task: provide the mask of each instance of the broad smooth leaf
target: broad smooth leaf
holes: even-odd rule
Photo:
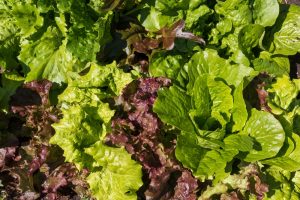
[[[255,0],[253,4],[253,16],[255,23],[261,25],[265,27],[274,25],[279,14],[279,4],[277,0]]]
[[[271,114],[267,112],[257,110],[252,108],[251,115],[244,128],[242,133],[251,136],[254,140],[254,147],[244,159],[244,160],[248,162],[252,162],[269,158],[276,156],[279,151],[283,145],[285,138],[285,133],[279,121]]]
[[[300,7],[296,5],[282,5],[282,12],[279,16],[278,19],[283,20],[285,21],[276,23],[272,31],[273,37],[273,41],[271,41],[271,45],[270,50],[274,54],[293,55],[300,51],[300,36],[299,38],[300,32]]]

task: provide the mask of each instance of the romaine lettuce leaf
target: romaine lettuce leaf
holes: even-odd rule
[[[242,133],[251,136],[254,140],[254,147],[244,159],[244,160],[248,162],[252,162],[276,156],[279,151],[283,145],[285,138],[285,133],[279,121],[271,114],[263,111],[259,111],[252,108],[251,115],[244,128]]]
[[[248,114],[245,101],[244,99],[243,92],[245,85],[244,81],[237,86],[233,93],[233,98],[232,117],[233,124],[232,127],[232,132],[241,131],[244,126],[248,118]]]
[[[281,169],[277,167],[271,167],[266,170],[266,181],[268,182],[269,186],[269,191],[264,199],[265,200],[290,199],[295,199],[295,200],[300,198],[299,181],[299,172],[293,173]]]
[[[300,51],[300,37],[299,39],[300,31],[300,7],[296,5],[281,5],[281,12],[276,23],[273,27],[272,31],[271,32],[271,37],[267,35],[269,37],[265,39],[271,43],[269,50],[270,51],[274,54],[291,55],[293,55]]]
[[[233,99],[231,93],[231,88],[227,85],[221,81],[218,81],[209,77],[207,81],[209,81],[207,83],[209,90],[210,97],[212,105],[211,108],[211,117],[216,119],[223,126],[228,123],[231,117],[231,112],[233,105]],[[194,87],[197,87],[196,83]]]
[[[255,0],[253,3],[253,17],[255,24],[257,24],[261,25],[265,27],[274,25],[279,14],[279,4],[277,0]]]
[[[158,77],[162,76],[165,77],[175,80],[180,70],[183,66],[185,64],[186,60],[182,54],[170,53],[166,51],[160,51],[158,52],[153,54],[151,58],[151,60],[149,64],[149,72],[151,76]]]
[[[174,126],[178,128],[187,132],[194,132],[194,126],[189,116],[189,112],[193,107],[192,101],[190,96],[189,96],[177,86],[172,86],[168,89],[163,89],[158,92],[158,98],[155,103],[153,107],[153,111],[158,114],[161,120]]]
[[[207,49],[204,51],[200,51],[194,54],[188,63],[185,69],[188,73],[188,79],[189,83],[187,85],[187,89],[189,90],[192,88],[197,77],[202,74],[209,74],[224,79],[228,85],[238,86],[242,82],[244,78],[248,76],[252,76],[256,74],[253,69],[244,65],[240,64],[234,64],[230,63],[230,61],[220,57],[217,51],[212,49]]]
[[[184,132],[184,131],[177,137],[176,152],[175,150],[176,156],[176,158],[182,163],[184,167],[186,167],[190,169],[194,172],[198,170],[197,169],[199,165],[201,160],[208,150],[204,148],[200,145],[196,134],[192,133]]]
[[[194,174],[197,178],[204,181],[205,179],[209,179],[214,180],[215,183],[223,179],[230,174],[226,173],[226,169],[227,163],[231,161],[235,155],[237,155],[239,151],[236,149],[226,148],[224,149],[220,149],[212,150],[206,153],[204,157],[201,160],[196,172]]]
[[[263,34],[264,30],[264,27],[260,25],[256,24],[250,24],[252,25],[247,25],[243,27],[240,31],[238,36],[239,46],[240,48],[247,57],[253,57],[252,48],[256,47],[258,44],[260,39]]]

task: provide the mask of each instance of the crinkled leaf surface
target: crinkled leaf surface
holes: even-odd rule
[[[103,66],[99,65],[95,63],[90,63],[90,68],[87,74],[81,76],[76,73],[72,73],[69,78],[70,80],[69,86],[84,88],[95,87],[109,87],[115,94],[116,95],[120,95],[123,88],[133,80],[131,74],[122,72],[122,69],[118,69],[115,61],[113,63]]]
[[[277,55],[273,55],[270,53],[266,51],[261,51],[260,54],[259,58],[254,59],[253,61],[254,69],[260,72],[266,72],[271,75],[280,76],[284,74],[284,75],[288,75],[290,71],[290,63],[288,58],[284,56]]]
[[[0,3],[0,15],[1,19],[0,26],[0,66],[4,68],[12,68],[16,66],[17,64],[17,60],[16,58],[18,54],[20,48],[19,47],[20,38],[18,36],[20,30],[19,29],[16,24],[16,22],[11,12],[9,5],[5,4],[4,1]]]
[[[102,200],[132,200],[136,199],[136,191],[141,187],[142,183],[141,179],[142,175],[141,165],[139,165],[136,161],[132,160],[130,154],[128,154],[124,148],[116,148],[105,146],[102,142],[98,142],[93,145],[85,150],[86,153],[92,156],[97,164],[103,168],[97,172],[93,172],[86,178],[94,195],[97,199]]]
[[[43,78],[59,83],[67,81],[67,72],[72,70],[74,64],[76,60],[72,55],[66,48],[66,40],[62,40],[62,35],[56,27],[49,27],[40,39],[35,41],[27,40],[22,42],[22,49],[19,58],[24,63],[29,66],[30,72],[27,74],[26,81],[45,79]]]
[[[12,14],[14,17],[16,21],[16,25],[21,29],[20,34],[25,38],[31,35],[36,32],[38,28],[40,28],[43,24],[43,18],[40,14],[39,10],[37,9],[35,5],[33,5],[28,2],[26,4],[22,3],[17,3],[13,6],[12,10]]]
[[[287,109],[291,103],[296,97],[298,95],[299,91],[296,84],[290,80],[288,76],[284,75],[283,77],[278,78],[276,83],[272,84],[272,88],[268,90],[269,93],[272,98],[272,102],[284,109]]]

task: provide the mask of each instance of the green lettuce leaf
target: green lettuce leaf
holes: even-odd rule
[[[236,88],[233,93],[233,98],[232,117],[233,124],[232,127],[232,132],[241,131],[245,124],[248,118],[248,114],[244,98],[243,94],[244,86],[245,85],[243,81],[242,83],[236,87]]]
[[[264,30],[264,27],[260,25],[256,24],[250,24],[252,25],[247,25],[243,27],[240,31],[238,36],[239,46],[243,53],[248,56],[248,57],[253,56],[252,49],[258,45],[260,38],[263,34]]]
[[[229,59],[236,63],[241,64],[246,66],[250,66],[250,64],[251,64],[249,59],[243,52],[240,48],[239,46],[238,35],[239,37],[239,32],[241,29],[241,27],[238,27],[240,28],[234,30],[234,32],[229,34],[228,36],[222,38],[221,43],[221,48],[226,50],[228,56],[230,56],[230,58]]]
[[[218,1],[216,5],[215,6],[215,12],[231,20],[234,27],[238,27],[242,25],[249,24],[251,24],[252,20],[252,12],[249,6],[250,1],[248,0],[243,1],[235,0],[229,0],[225,1]]]
[[[74,3],[71,6],[69,11],[71,15],[71,21],[73,22],[73,26],[69,29],[68,36],[67,49],[76,57],[81,61],[96,61],[96,55],[100,50],[107,43],[111,40],[110,32],[109,31],[112,18],[113,14],[112,12],[102,13],[101,14],[96,21],[95,21],[90,13],[93,12],[89,8],[84,2]]]
[[[261,197],[261,195],[260,194],[250,193],[248,192],[249,188],[253,188],[249,190],[251,190],[255,187],[255,191],[256,189],[258,193],[260,189],[260,187],[267,187],[261,181],[259,176],[257,175],[260,175],[259,168],[258,166],[254,164],[250,164],[250,165],[239,167],[240,169],[239,173],[230,175],[225,178],[218,183],[212,186],[208,186],[206,189],[201,195],[198,200],[205,200],[215,198],[217,198],[217,195],[221,195],[221,199],[229,197],[230,199],[231,195],[227,196],[228,193],[233,190],[233,192],[238,191],[239,193],[239,198],[248,199],[256,199]]]
[[[145,6],[145,7],[141,13],[138,18],[147,31],[154,32],[156,32],[160,30],[166,26],[169,26],[176,22],[177,20],[181,18],[182,14],[180,14],[177,16],[175,15],[171,16],[165,15],[160,11],[154,7]]]
[[[86,168],[91,172],[87,179],[92,193],[96,199],[137,199],[136,193],[142,184],[141,176],[142,178],[141,166],[131,159],[131,157],[124,148],[115,148],[107,146],[103,143],[104,138],[111,129],[111,120],[115,113],[106,100],[120,94],[123,87],[132,81],[131,75],[127,74],[117,67],[115,62],[109,65],[100,66],[95,63],[91,63],[90,70],[84,75],[80,75],[73,73],[70,77],[68,87],[57,97],[60,104],[63,117],[59,122],[52,125],[55,131],[55,135],[50,139],[50,143],[60,146],[64,151],[64,156],[67,162],[72,162],[80,169]]]
[[[227,163],[231,161],[235,155],[237,155],[239,151],[236,149],[227,148],[229,149],[222,149],[212,150],[206,153],[204,157],[201,160],[196,172],[194,174],[198,179],[202,180],[209,179],[213,179],[215,183],[221,180],[230,174],[227,173],[229,172],[225,172],[227,164]]]
[[[161,120],[166,123],[170,124],[178,128],[187,132],[194,132],[194,126],[189,116],[189,112],[193,107],[191,97],[189,96],[183,91],[178,87],[174,85],[175,86],[172,86],[168,89],[163,89],[158,92],[158,97],[153,107],[154,112],[157,113]]]
[[[155,3],[155,8],[163,12],[169,12],[174,10],[183,9],[185,10],[188,9],[189,5],[189,0],[188,1],[182,0],[174,1],[176,0],[156,0]]]
[[[184,131],[189,132],[194,132],[194,125],[191,119],[192,117],[200,118],[200,124],[210,123],[210,121],[217,121],[223,126],[230,121],[231,114],[231,110],[233,106],[233,100],[231,95],[231,91],[230,87],[225,84],[221,81],[217,81],[214,77],[199,76],[195,83],[194,88],[191,92],[191,96],[188,95],[177,86],[173,86],[168,89],[161,90],[158,94],[158,98],[155,103],[153,109],[164,122],[172,125]],[[201,121],[207,119],[207,117],[212,117],[207,122]]]
[[[85,154],[83,150],[98,141],[104,138],[110,127],[110,121],[116,111],[111,110],[108,103],[103,103],[103,99],[117,95],[121,92],[122,88],[132,81],[130,74],[126,74],[116,67],[116,63],[104,66],[100,66],[92,62],[90,70],[87,74],[82,76],[76,75],[75,78],[69,81],[69,85],[58,98],[59,102],[62,106],[61,110],[64,116],[60,121],[60,122],[53,125],[56,133],[51,139],[51,143],[54,143],[60,146],[64,149],[64,155],[69,162],[75,162],[81,169],[85,164],[85,159],[89,158],[89,156]],[[105,92],[101,91],[98,87],[109,87],[110,89]]]
[[[105,146],[102,142],[98,142],[93,145],[85,150],[85,152],[93,157],[97,166],[101,166],[102,170],[96,172],[92,172],[87,178],[87,181],[94,196],[99,200],[105,200],[109,199],[120,200],[133,200],[137,198],[136,194],[137,190],[141,187],[143,183],[141,178],[142,176],[142,167],[138,163],[131,159],[131,157],[124,148],[116,148]]]
[[[20,37],[18,36],[20,31],[13,16],[11,11],[11,7],[8,5],[3,1],[1,2],[0,3],[0,16],[1,20],[0,23],[0,65],[2,68],[6,68],[10,69],[15,67],[19,64],[16,58],[20,49],[19,46],[20,41]]]
[[[194,175],[201,180],[208,179],[213,179],[214,183],[216,183],[224,178],[229,175],[226,171],[226,167],[231,160],[241,151],[244,152],[248,152],[252,150],[253,144],[251,137],[244,135],[236,135],[234,134],[229,136],[224,139],[225,146],[221,149],[217,149],[209,151],[203,156],[199,162],[199,165]]]
[[[207,83],[209,90],[210,97],[212,104],[211,109],[212,111],[210,116],[218,120],[221,124],[221,125],[225,125],[230,120],[232,107],[233,107],[233,100],[230,87],[225,84],[221,81],[217,81],[216,79],[208,78],[208,82]]]
[[[255,73],[253,69],[244,65],[240,64],[231,64],[229,60],[224,59],[219,56],[217,51],[212,49],[206,49],[205,51],[201,51],[197,53],[195,53],[187,64],[186,68],[188,73],[188,81],[187,89],[189,90],[192,88],[197,77],[202,74],[209,74],[224,79],[228,85],[238,86],[242,82],[244,77],[249,76]]]
[[[34,5],[33,5],[28,2],[26,3],[17,3],[13,6],[12,10],[12,14],[14,17],[16,21],[16,25],[20,28],[20,32],[21,36],[25,38],[31,35],[36,32],[38,28],[40,28],[43,24],[44,20],[42,16],[40,16],[40,12],[38,8]]]
[[[255,23],[261,25],[265,27],[274,25],[279,14],[279,4],[277,0],[255,0],[253,4],[253,16]]]
[[[176,157],[183,165],[183,166],[188,168],[192,170],[193,172],[197,171],[197,169],[199,165],[201,160],[208,150],[200,146],[202,145],[200,144],[196,134],[192,133],[188,133],[183,131],[177,138],[176,151],[175,150]]]
[[[21,62],[27,67],[29,72],[26,77],[26,81],[45,79],[61,84],[68,82],[68,74],[71,72],[80,72],[85,69],[86,62],[96,61],[97,53],[104,49],[104,45],[111,41],[110,30],[109,32],[113,12],[106,12],[96,13],[86,2],[77,2],[71,1],[56,1],[49,3],[39,1],[36,5],[26,4],[17,4],[14,11],[17,25],[19,25],[21,31],[20,35],[25,39],[21,43],[21,51],[18,57]],[[43,12],[43,18],[39,15]],[[33,37],[27,37],[31,35]]]
[[[200,120],[205,120],[210,117],[212,111],[211,106],[211,102],[212,100],[210,95],[210,91],[208,86],[208,82],[212,80],[212,81],[216,82],[213,78],[206,75],[200,75],[196,80],[192,91],[191,92],[194,98],[194,102],[196,110],[196,116],[200,118]],[[219,98],[217,94],[215,94],[215,91],[212,91],[212,95],[213,94],[215,99]],[[218,115],[218,111],[214,111],[216,116]],[[214,107],[217,107],[216,103]],[[220,96],[223,94],[219,95]],[[230,98],[229,101],[230,103]]]
[[[166,51],[160,51],[158,52],[153,54],[150,61],[149,68],[149,72],[151,76],[158,77],[162,76],[165,77],[172,79],[176,79],[177,76],[180,70],[183,66],[185,64],[186,60],[182,54],[177,54],[172,52],[170,53]]]
[[[15,73],[11,72],[12,73],[6,73],[1,75],[1,79],[0,77],[2,87],[0,87],[0,109],[6,110],[8,107],[8,105],[11,95],[13,95],[18,87],[21,86],[24,81],[24,78],[19,75]]]
[[[67,82],[67,71],[73,71],[73,66],[76,60],[72,55],[66,48],[66,40],[63,40],[63,37],[59,31],[56,27],[49,27],[40,39],[36,41],[26,40],[22,42],[22,49],[19,56],[20,61],[24,63],[29,66],[30,70],[26,77],[26,81],[39,80],[43,79],[47,79],[53,82],[61,83],[63,82]]]
[[[259,58],[254,59],[253,62],[252,61],[255,70],[261,72],[266,72],[269,74],[274,76],[289,75],[290,69],[290,63],[288,58],[283,56],[277,55],[273,55],[270,53],[266,51],[261,51],[263,52],[260,52]]]
[[[264,164],[273,165],[288,171],[295,171],[300,170],[300,158],[299,160],[300,149],[299,145],[300,139],[298,130],[299,110],[300,102],[296,98],[299,92],[295,81],[290,81],[289,77],[283,76],[284,77],[277,78],[277,82],[272,84],[270,88],[268,89],[269,93],[269,103],[271,106],[273,112],[274,112],[284,128],[287,137],[285,143],[278,156],[262,161],[260,161]],[[275,105],[277,110],[275,110]]]
[[[268,39],[271,43],[269,50],[274,54],[291,55],[293,55],[300,51],[300,37],[299,39],[300,31],[300,7],[296,5],[281,5],[282,10],[278,18],[278,21],[274,26],[271,32],[272,37],[266,38],[267,41]]]
[[[64,151],[64,156],[68,162],[74,162],[78,168],[88,167],[92,164],[90,156],[89,156],[84,153],[84,149],[92,145],[106,135],[107,129],[109,129],[109,122],[115,111],[110,110],[109,105],[105,103],[101,102],[97,89],[88,89],[82,90],[75,88],[67,88],[59,97],[60,102],[63,103],[61,109],[64,116],[60,121],[60,122],[52,125],[55,130],[56,134],[51,138],[50,143],[59,145]],[[64,101],[62,102],[63,99],[68,99],[69,103]],[[69,97],[76,97],[75,101]]]
[[[195,34],[198,35],[202,35],[206,34],[205,31],[207,29],[208,19],[213,14],[213,10],[208,7],[207,5],[200,5],[200,6],[193,9],[191,8],[187,10],[186,16],[185,18],[186,28],[191,31]]]
[[[248,162],[252,162],[276,156],[279,151],[283,145],[285,138],[285,133],[280,123],[272,114],[262,111],[257,111],[256,109],[252,109],[251,115],[244,128],[242,133],[251,136],[254,140],[254,147],[244,159],[244,160]]]
[[[268,200],[287,199],[295,199],[295,200],[300,198],[299,177],[299,172],[293,173],[280,169],[282,168],[275,167],[271,167],[266,170],[266,181],[268,182],[269,186],[269,191],[264,199]]]
[[[285,75],[279,78],[278,78],[276,83],[272,84],[272,88],[271,88],[267,91],[269,92],[272,104],[274,104],[285,110],[289,107],[292,102],[297,96],[299,92],[297,85],[294,82],[290,81],[289,77]]]
[[[252,150],[254,143],[253,139],[250,136],[238,134],[233,134],[231,135],[230,135],[224,139],[225,147],[228,148],[236,149],[242,152],[248,152]]]
[[[103,66],[101,66],[95,63],[89,63],[90,67],[89,72],[82,76],[76,73],[70,73],[69,80],[69,85],[75,87],[85,88],[94,87],[109,87],[114,94],[116,95],[120,95],[121,93],[123,88],[133,80],[131,74],[129,73],[124,73],[122,70],[117,68],[116,62]]]

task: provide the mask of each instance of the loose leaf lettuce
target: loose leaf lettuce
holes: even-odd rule
[[[59,31],[56,27],[49,27],[40,39],[35,41],[26,40],[22,42],[22,49],[19,58],[20,60],[30,67],[30,71],[26,77],[26,81],[38,80],[45,78],[54,82],[61,83],[67,81],[67,72],[72,70],[74,63],[75,65],[76,59],[72,55],[66,48],[66,40],[62,40],[63,37]]]
[[[16,25],[20,28],[20,35],[25,38],[31,35],[36,32],[38,28],[42,26],[44,21],[42,16],[40,16],[40,11],[35,7],[37,6],[30,4],[28,1],[26,4],[17,2],[14,6],[13,4],[12,12],[12,16],[13,15],[16,21]]]
[[[126,85],[132,81],[132,75],[129,73],[125,73],[121,71],[121,70],[117,68],[116,62],[103,66],[100,66],[95,63],[89,63],[90,67],[89,71],[85,75],[81,76],[76,73],[74,73],[70,74],[69,78],[70,82],[69,85],[75,87],[85,88],[96,87],[109,87],[114,94],[116,95],[120,95],[122,90]]]
[[[17,60],[16,58],[18,54],[19,50],[20,37],[18,36],[20,31],[13,16],[11,12],[11,4],[6,4],[3,0],[0,4],[0,16],[2,20],[1,19],[0,26],[0,66],[4,68],[13,68],[17,66]]]
[[[142,184],[141,179],[141,168],[130,156],[124,149],[109,147],[103,144],[103,140],[110,128],[111,120],[115,113],[110,107],[108,103],[104,103],[104,98],[110,98],[121,92],[122,87],[131,81],[131,76],[126,74],[116,67],[115,63],[105,66],[100,66],[93,63],[88,74],[81,76],[72,74],[77,78],[69,81],[69,85],[58,98],[61,106],[63,117],[58,123],[53,124],[56,134],[51,138],[50,143],[59,145],[64,150],[64,154],[66,161],[74,163],[79,169],[88,168],[91,172],[87,179],[93,194],[97,199],[136,199],[136,192]],[[112,78],[118,78],[117,82]],[[105,86],[107,91],[103,92]]]
[[[93,157],[97,166],[101,166],[102,170],[97,172],[93,172],[86,178],[89,184],[92,192],[97,199],[102,200],[112,199],[117,200],[132,200],[136,199],[136,191],[141,187],[142,183],[141,177],[142,175],[141,165],[134,161],[124,148],[117,148],[109,147],[103,144],[99,141],[90,147],[84,150],[85,152]]]

